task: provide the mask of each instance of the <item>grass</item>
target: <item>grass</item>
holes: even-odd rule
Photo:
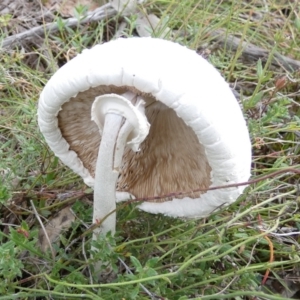
[[[274,54],[278,53],[300,60],[300,32],[299,6],[296,1],[290,4],[274,0],[258,1],[165,1],[148,1],[143,8],[160,16],[163,23],[172,28],[174,35],[170,38],[200,52],[217,67],[233,88],[240,93],[240,102],[249,127],[253,148],[253,179],[270,174],[269,178],[251,184],[236,203],[202,220],[180,220],[139,212],[133,204],[118,206],[116,237],[107,237],[110,247],[103,239],[97,242],[100,252],[91,259],[89,253],[91,238],[92,191],[85,186],[80,179],[58,161],[45,144],[37,126],[36,107],[41,90],[54,71],[83,49],[112,39],[120,21],[115,18],[73,29],[66,28],[59,18],[60,30],[56,35],[46,35],[43,43],[8,52],[0,51],[0,173],[1,230],[0,237],[0,299],[228,299],[291,299],[292,295],[299,300],[299,247],[300,216],[299,173],[285,172],[272,176],[275,171],[300,167],[300,104],[299,97],[300,75],[298,70],[290,72],[273,64]],[[43,252],[37,247],[40,225],[38,218],[45,224],[56,216],[58,212],[71,205],[75,216],[71,228],[62,231],[52,251]],[[212,37],[211,32],[223,28],[225,36],[234,35],[244,41],[268,50],[269,55],[258,60],[243,56],[242,45],[235,51],[220,45]],[[108,283],[94,284],[93,265],[96,260],[110,261],[118,277]],[[130,15],[124,35],[133,35],[135,17]],[[3,15],[0,19],[4,28],[11,17]],[[3,38],[12,33],[13,29],[0,32]],[[78,6],[77,14],[84,14],[84,8]],[[132,270],[128,273],[122,261]]]

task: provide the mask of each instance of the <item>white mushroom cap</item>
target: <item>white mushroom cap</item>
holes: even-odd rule
[[[142,96],[145,101],[145,113],[151,126],[149,135],[141,145],[140,152],[135,153],[128,146],[125,151],[122,168],[119,178],[117,191],[130,193],[139,198],[157,196],[179,192],[188,192],[193,190],[247,181],[250,177],[251,147],[247,127],[239,106],[228,85],[214,67],[193,51],[173,42],[151,38],[131,38],[112,41],[84,51],[57,71],[46,85],[40,97],[38,112],[38,120],[41,131],[50,147],[63,162],[83,178],[88,186],[94,186],[94,167],[96,163],[99,145],[101,139],[97,125],[91,119],[91,107],[96,97],[110,93],[121,95],[128,90]],[[148,212],[180,217],[203,217],[208,215],[218,207],[234,202],[245,188],[241,186],[198,193],[191,193],[187,196],[169,201],[153,202],[143,202],[139,207]]]

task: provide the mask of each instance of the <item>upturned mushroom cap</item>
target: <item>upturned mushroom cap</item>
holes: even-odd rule
[[[61,161],[82,177],[86,184],[93,187],[98,150],[101,138],[97,124],[91,120],[91,108],[95,98],[104,94],[122,94],[129,91],[141,96],[145,102],[145,114],[151,127],[148,135],[140,147],[140,151],[134,152],[130,147],[126,147],[116,191],[130,193],[138,198],[160,196],[178,192],[189,192],[194,190],[247,181],[250,177],[251,147],[247,127],[239,106],[229,87],[217,70],[204,59],[193,51],[173,42],[151,38],[129,38],[115,40],[84,51],[57,71],[46,85],[40,97],[38,111],[38,120],[41,131],[50,147]],[[182,197],[163,199],[157,202],[143,202],[139,207],[148,212],[180,217],[204,217],[219,207],[234,202],[242,192],[244,187],[236,187],[190,193]]]

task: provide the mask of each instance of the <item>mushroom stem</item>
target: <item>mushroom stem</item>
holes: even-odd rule
[[[122,95],[110,94],[100,96],[96,98],[92,106],[92,118],[98,126],[99,130],[102,135],[101,142],[99,148],[95,174],[94,201],[93,224],[101,223],[102,224],[93,231],[93,240],[97,240],[98,236],[110,232],[114,235],[116,224],[116,186],[122,162],[122,159],[126,144],[131,147],[133,151],[138,151],[140,145],[148,134],[150,125],[148,123],[144,111],[144,106],[145,102],[139,98],[135,106],[130,102],[137,99],[137,95],[131,92],[127,92]],[[98,272],[104,267],[100,260],[95,266],[95,271]],[[106,265],[106,271],[111,272],[110,265]],[[91,250],[97,250],[94,246]],[[103,274],[99,273],[100,279]]]
[[[122,116],[112,113],[106,114],[104,126],[102,134],[102,141],[99,148],[98,157],[96,166],[94,196],[94,204],[93,223],[99,223],[106,217],[101,226],[96,228],[93,233],[93,240],[96,240],[98,235],[101,233],[106,233],[110,231],[113,235],[115,231],[116,216],[115,212],[111,213],[116,207],[115,189],[119,172],[114,167],[114,150],[119,131],[123,120]],[[110,212],[111,214],[107,216]]]
[[[126,144],[134,151],[138,151],[140,145],[149,133],[149,125],[144,113],[144,106],[145,102],[139,98],[135,107],[131,102],[137,100],[137,95],[128,91],[122,95],[110,94],[100,96],[95,99],[92,108],[92,118],[96,123],[102,135],[101,143],[99,148],[95,174],[94,203],[93,224],[101,223],[102,224],[93,231],[93,240],[96,240],[99,234],[115,233],[116,217],[115,208],[116,210],[116,186],[122,162],[122,159]]]

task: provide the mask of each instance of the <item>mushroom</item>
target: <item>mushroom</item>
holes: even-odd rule
[[[83,178],[86,184],[94,188],[94,223],[104,220],[99,228],[94,232],[93,239],[100,233],[115,232],[115,212],[116,202],[128,199],[132,196],[138,198],[155,197],[157,201],[144,201],[138,206],[142,210],[152,213],[160,213],[171,217],[198,218],[207,216],[217,209],[234,202],[244,190],[243,186],[208,190],[213,187],[247,181],[250,175],[251,149],[248,131],[240,107],[228,85],[216,69],[194,51],[173,42],[152,38],[129,38],[111,41],[84,51],[57,71],[47,83],[40,96],[38,107],[38,121],[40,129],[50,147],[62,162]],[[180,196],[176,192],[184,192]]]

